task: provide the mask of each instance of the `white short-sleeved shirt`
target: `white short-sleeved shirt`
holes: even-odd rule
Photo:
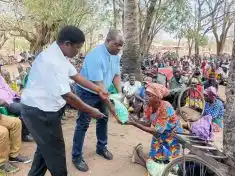
[[[45,50],[38,55],[33,63],[29,74],[28,81],[26,87],[23,92],[21,98],[21,102],[26,105],[39,108],[41,110],[48,112],[55,112],[61,109],[67,102],[61,96],[71,91],[70,86],[70,76],[74,76],[78,73],[75,68],[63,54],[56,42],[55,42]]]
[[[123,89],[125,93],[126,91],[127,95],[133,95],[140,87],[141,89],[141,83],[139,81],[135,81],[135,84],[134,85],[130,85],[130,84],[129,80],[128,82],[124,83],[124,88]]]

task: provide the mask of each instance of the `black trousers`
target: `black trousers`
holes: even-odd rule
[[[23,137],[29,135],[29,132],[23,120],[22,121],[21,112],[21,103],[19,102],[14,102],[10,104],[7,106],[7,111],[11,114],[15,116],[18,116],[19,118],[22,122],[22,138],[25,138]]]
[[[22,105],[22,110],[21,114],[25,123],[35,140],[37,147],[34,157],[33,163],[28,175],[31,176],[44,176],[48,168],[52,176],[67,176],[66,158],[65,151],[65,145],[62,130],[61,124],[61,120],[64,108],[57,112],[45,112],[37,108],[32,107],[24,105]]]

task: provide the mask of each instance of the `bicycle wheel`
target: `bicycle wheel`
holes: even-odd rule
[[[179,111],[181,116],[184,116],[182,108],[182,103],[183,99],[185,101],[183,106],[185,106],[186,102],[187,97],[188,98],[190,99],[190,93],[191,95],[190,91],[193,92],[195,93],[193,94],[197,94],[197,98],[194,98],[194,103],[190,105],[190,103],[189,103],[188,107],[191,108],[194,106],[197,106],[200,110],[201,108],[200,118],[204,112],[205,100],[203,94],[196,89],[192,87],[187,87],[187,88],[181,91],[177,101],[178,101],[177,104]],[[191,103],[191,100],[189,100],[190,101]]]
[[[217,168],[209,164],[200,157],[193,155],[188,154],[177,158],[175,159],[167,165],[162,175],[163,176],[223,176],[223,175],[219,170],[218,171],[219,167]]]

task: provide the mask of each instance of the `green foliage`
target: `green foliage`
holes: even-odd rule
[[[105,17],[105,13],[102,14],[101,7],[102,7],[98,0],[95,1],[91,0],[39,0],[36,1],[32,0],[15,0],[11,5],[12,11],[4,14],[0,14],[0,29],[10,31],[11,35],[18,37],[22,37],[29,41],[31,46],[38,42],[40,44],[38,45],[50,43],[56,36],[58,31],[62,26],[67,25],[72,25],[76,26],[80,28],[88,34],[94,31],[101,27],[102,19],[100,13]],[[37,40],[42,37],[42,42]]]
[[[183,29],[186,25],[187,27],[189,22],[192,18],[191,13],[192,9],[190,5],[188,0],[179,0],[170,3],[170,8],[168,5],[167,11],[164,13],[167,13],[167,16],[164,18],[167,18],[167,24],[164,30],[172,34],[176,34],[176,38],[182,38],[183,36]]]
[[[199,44],[200,46],[204,46],[208,45],[208,37],[206,36],[200,36]]]

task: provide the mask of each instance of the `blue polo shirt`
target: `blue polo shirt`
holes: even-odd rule
[[[90,51],[86,56],[82,67],[80,73],[82,76],[88,80],[93,81],[103,81],[105,90],[108,91],[108,89],[111,85],[114,77],[116,75],[120,75],[120,56],[116,55],[111,55],[108,51],[105,45],[106,44],[103,44],[99,45]],[[81,87],[91,92],[93,92],[92,91],[79,85]]]

